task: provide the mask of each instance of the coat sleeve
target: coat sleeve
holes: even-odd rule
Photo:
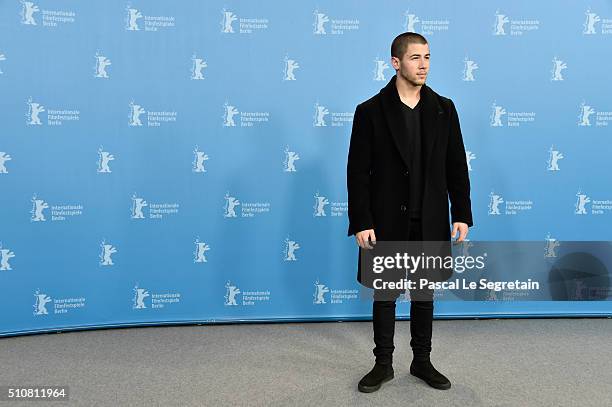
[[[370,121],[363,109],[362,105],[358,105],[354,114],[348,157],[347,168],[348,212],[349,223],[348,236],[352,235],[364,230],[373,229],[374,227],[370,204],[370,181],[371,159],[371,146],[370,139],[372,135],[372,126]]]
[[[473,226],[470,195],[470,184],[465,150],[463,141],[457,112],[454,104],[451,99],[450,104],[450,129],[446,161],[446,178],[449,198],[451,206],[451,216],[452,222],[459,222],[466,223],[469,227]]]

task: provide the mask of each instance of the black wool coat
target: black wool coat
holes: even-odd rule
[[[377,241],[394,241],[407,240],[409,235],[408,196],[409,168],[408,139],[399,96],[395,84],[396,76],[392,77],[387,85],[376,95],[356,107],[354,116],[347,163],[348,215],[349,221],[348,236],[367,229],[374,229]],[[452,100],[439,95],[425,84],[420,90],[420,101],[423,161],[422,230],[423,241],[450,241],[450,222],[462,222],[473,227],[470,196],[470,184],[466,156],[457,112]],[[360,266],[357,279],[361,282]]]

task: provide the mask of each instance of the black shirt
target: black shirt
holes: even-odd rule
[[[406,128],[405,135],[408,139],[410,163],[409,174],[409,201],[408,209],[410,217],[421,217],[423,178],[422,164],[423,160],[422,153],[422,142],[420,116],[421,111],[420,106],[420,101],[412,108],[400,101],[402,108]]]

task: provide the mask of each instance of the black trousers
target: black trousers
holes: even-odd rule
[[[377,364],[392,364],[392,355],[395,348],[394,343],[396,300],[403,291],[398,290],[396,298],[390,302],[388,295],[384,300],[378,300],[375,290],[373,305],[373,325],[375,346],[373,350]],[[415,360],[427,360],[431,351],[432,326],[433,318],[433,290],[420,289],[420,297],[425,294],[425,298],[431,298],[431,301],[411,301],[410,308],[410,325],[411,339],[410,344]],[[420,218],[410,218],[410,232],[409,241],[422,241],[421,222]]]

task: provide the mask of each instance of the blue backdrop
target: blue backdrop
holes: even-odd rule
[[[452,98],[458,109],[470,167],[474,224],[469,237],[473,240],[609,240],[612,215],[611,153],[612,99],[612,3],[603,0],[555,2],[456,1],[258,1],[29,1],[7,0],[0,2],[0,326],[0,335],[64,328],[146,323],[355,318],[371,317],[371,304],[357,298],[355,238],[347,238],[346,160],[354,107],[383,87],[394,73],[389,63],[390,41],[405,30],[418,31],[429,39],[432,58],[428,84],[440,94]],[[611,302],[452,302],[437,302],[437,316],[611,315]],[[399,306],[398,314],[407,315],[409,307]]]

